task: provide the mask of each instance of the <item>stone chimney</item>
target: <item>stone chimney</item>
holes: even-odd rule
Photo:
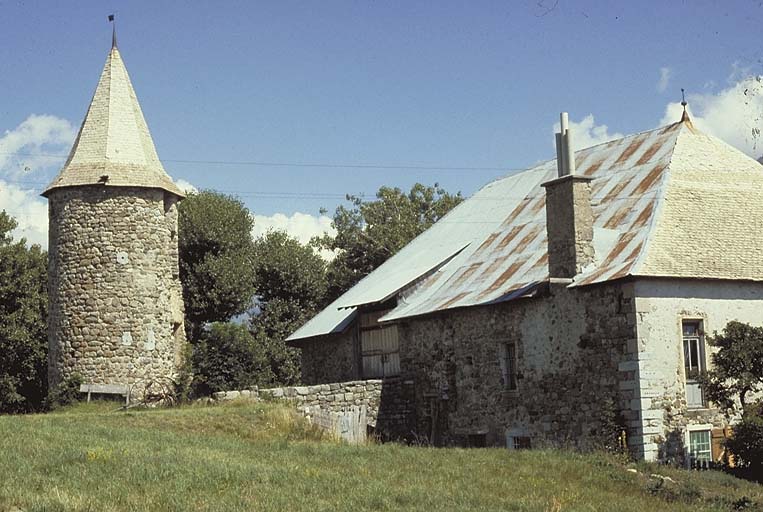
[[[561,113],[561,132],[556,134],[558,178],[540,185],[546,189],[546,206],[549,265],[549,275],[551,279],[566,279],[571,280],[587,265],[592,262],[594,257],[593,236],[593,220],[590,184],[592,178],[575,174],[575,163],[570,131],[568,127],[568,113]]]

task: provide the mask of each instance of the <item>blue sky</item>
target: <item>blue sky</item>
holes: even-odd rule
[[[553,127],[561,110],[569,111],[583,144],[648,129],[676,118],[681,86],[687,90],[692,110],[708,130],[755,156],[763,153],[749,134],[760,122],[761,95],[744,94],[748,78],[763,72],[763,51],[756,42],[763,22],[763,7],[759,1],[575,2],[564,0],[473,2],[142,2],[138,1],[0,2],[0,207],[18,215],[24,237],[44,243],[44,200],[35,196],[60,167],[62,158],[26,156],[65,153],[90,101],[110,45],[111,31],[106,15],[116,12],[119,46],[167,172],[196,186],[239,194],[262,226],[279,225],[306,232],[327,226],[317,220],[321,206],[333,211],[345,193],[373,195],[380,185],[407,187],[418,181],[469,194],[496,177],[554,156]],[[337,167],[330,164],[368,164],[385,166],[464,167],[473,169],[397,169]],[[209,162],[270,162],[320,164],[324,166],[299,167]]]

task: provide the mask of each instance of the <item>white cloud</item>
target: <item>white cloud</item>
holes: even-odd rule
[[[0,210],[4,210],[17,221],[18,226],[12,233],[15,241],[25,237],[29,244],[39,244],[47,249],[48,225],[48,210],[46,202],[40,199],[36,190],[23,189],[13,184],[0,180]]]
[[[76,135],[76,131],[73,125],[67,120],[50,115],[40,115],[32,114],[13,130],[6,130],[0,140],[0,171],[4,176],[16,178],[20,176],[46,169],[52,166],[59,167],[63,161],[63,157],[57,156],[53,157],[44,155],[60,155],[67,151],[71,146]]]
[[[689,114],[693,123],[698,129],[721,139],[753,157],[759,157],[763,151],[763,141],[760,134],[763,129],[763,78],[748,76],[716,93],[691,94],[687,97]],[[660,125],[666,125],[681,120],[682,106],[677,102],[668,104]],[[737,75],[740,71],[734,67],[732,74]]]
[[[657,84],[657,89],[659,92],[663,92],[666,90],[671,78],[672,70],[668,67],[660,67],[660,77]]]
[[[331,225],[332,219],[324,215],[318,217],[300,212],[296,212],[290,216],[281,213],[277,213],[271,216],[253,214],[254,220],[253,236],[256,238],[266,233],[270,230],[277,230],[284,231],[288,234],[304,244],[308,243],[313,236],[320,236],[327,233],[333,236],[336,235],[336,231]],[[331,251],[320,251],[321,256],[328,260],[333,259],[334,255]]]
[[[607,125],[596,125],[593,114],[589,114],[579,122],[569,121],[569,128],[572,134],[572,144],[575,150],[579,150],[620,138],[625,135],[617,132],[609,134]],[[553,128],[555,133],[560,131],[560,123],[556,123]]]
[[[63,156],[48,157],[44,155],[61,155],[68,151],[76,134],[74,126],[67,120],[50,115],[38,115],[32,114],[13,130],[6,130],[0,138],[0,208],[16,219],[18,226],[13,233],[14,238],[19,239],[23,237],[30,243],[37,243],[47,248],[47,203],[39,197],[39,190],[34,190],[27,186],[33,183],[41,185],[51,179],[51,174],[59,169],[65,160]]]
[[[177,187],[186,194],[193,193],[198,193],[198,189],[194,185],[187,181],[183,179],[175,179],[174,182]]]

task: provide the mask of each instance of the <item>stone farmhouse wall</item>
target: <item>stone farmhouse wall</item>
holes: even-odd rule
[[[636,353],[636,319],[631,286],[606,285],[571,290],[559,284],[546,296],[483,307],[468,308],[403,323],[399,328],[401,336],[401,365],[405,370],[404,378],[415,380],[416,430],[436,444],[472,444],[505,445],[509,436],[529,438],[533,446],[570,444],[583,448],[597,444],[607,429],[638,418],[632,407],[633,391],[620,389],[619,382],[627,377],[627,363]],[[517,358],[517,390],[509,390],[502,374],[500,344],[515,343]]]
[[[56,189],[49,193],[49,382],[53,386],[73,373],[80,374],[87,383],[132,385],[138,395],[142,387],[152,381],[165,381],[176,374],[185,341],[181,284],[179,280],[176,197],[159,189],[99,186],[84,186]]]
[[[689,430],[696,428],[706,429],[724,427],[730,422],[715,407],[689,409],[686,398],[681,326],[682,320],[700,320],[706,337],[722,330],[729,321],[735,320],[754,325],[763,325],[763,283],[664,279],[660,280],[638,280],[635,285],[638,326],[638,360],[632,364],[638,371],[636,380],[624,382],[623,387],[633,388],[640,396],[639,408],[643,424],[644,457],[650,460],[660,459],[682,463],[686,450]],[[706,362],[710,364],[712,347],[706,345]]]
[[[357,329],[351,327],[344,334],[308,341],[300,345],[302,356],[302,382],[306,384],[318,384],[328,382],[340,382],[360,379],[359,354],[356,349],[357,343]]]

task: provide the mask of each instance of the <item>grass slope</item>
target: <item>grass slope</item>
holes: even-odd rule
[[[242,402],[218,406],[115,412],[113,404],[80,405],[54,414],[0,417],[0,511],[126,510],[255,510],[259,511],[382,510],[496,510],[559,511],[566,510],[677,511],[732,510],[752,500],[748,510],[763,502],[763,487],[714,472],[697,473],[639,464],[639,474],[627,472],[625,466],[609,456],[547,451],[510,452],[500,449],[435,449],[389,445],[348,446],[328,440],[280,405]],[[676,481],[660,485],[649,473],[667,474]]]

